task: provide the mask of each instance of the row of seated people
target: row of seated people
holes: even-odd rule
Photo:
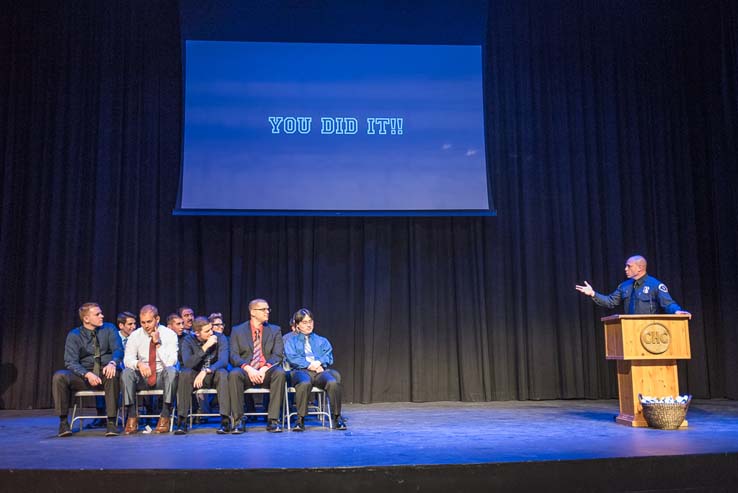
[[[134,330],[136,319],[130,312],[123,312],[118,318],[118,329],[104,321],[102,310],[97,303],[85,303],[78,309],[82,325],[71,330],[66,338],[64,358],[66,369],[54,373],[52,387],[55,409],[60,419],[58,436],[63,437],[72,435],[67,413],[74,392],[84,390],[105,390],[106,437],[119,435],[117,417],[121,386],[126,418],[124,434],[135,434],[139,427],[136,393],[142,390],[162,390],[161,411],[154,433],[168,433],[171,426],[173,404],[178,401],[176,434],[187,434],[187,416],[194,389],[216,388],[221,420],[218,434],[245,432],[243,417],[245,389],[261,386],[271,391],[268,406],[267,432],[280,432],[287,377],[295,390],[297,418],[293,431],[304,431],[311,390],[315,386],[325,391],[331,405],[331,427],[345,431],[346,425],[341,415],[341,398],[342,390],[340,374],[331,367],[333,361],[332,346],[328,340],[314,333],[313,313],[304,308],[295,313],[291,322],[292,331],[283,336],[280,327],[269,323],[270,308],[266,300],[256,299],[249,302],[250,319],[234,327],[229,338],[222,333],[223,319],[220,314],[195,318],[192,310],[186,307],[167,319],[169,327],[161,325],[158,310],[154,305],[144,305],[139,312],[140,327]],[[289,375],[285,372],[284,365],[290,368]]]

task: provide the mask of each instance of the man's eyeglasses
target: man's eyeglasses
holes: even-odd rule
[[[222,327],[225,325],[222,323],[214,323],[210,325],[217,327],[219,326]]]
[[[259,311],[271,312],[271,309],[268,307],[264,308],[255,308],[252,310]]]

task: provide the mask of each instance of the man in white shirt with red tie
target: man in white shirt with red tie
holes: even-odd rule
[[[157,433],[165,433],[169,431],[171,420],[171,407],[176,393],[177,377],[178,337],[173,331],[160,324],[158,309],[152,305],[146,305],[141,308],[139,318],[141,326],[129,336],[126,346],[124,360],[125,368],[121,376],[121,382],[123,389],[123,402],[128,416],[124,432],[126,434],[136,433],[138,428],[138,413],[135,396],[137,390],[163,389],[162,410],[155,431]]]

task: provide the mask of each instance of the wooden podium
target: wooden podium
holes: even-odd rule
[[[635,427],[644,427],[648,426],[643,416],[638,394],[656,397],[678,396],[679,390],[677,359],[691,359],[688,326],[689,315],[614,315],[600,319],[604,323],[606,358],[617,361],[620,413],[616,418],[617,423]],[[686,419],[680,427],[687,427]]]

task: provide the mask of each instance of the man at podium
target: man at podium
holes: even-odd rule
[[[625,274],[628,279],[620,284],[612,294],[606,295],[596,292],[586,280],[583,285],[576,285],[576,290],[590,297],[598,305],[611,308],[624,304],[626,314],[650,314],[665,313],[692,316],[689,312],[682,309],[671,297],[665,284],[647,274],[647,261],[642,255],[634,255],[627,260],[625,266]]]

